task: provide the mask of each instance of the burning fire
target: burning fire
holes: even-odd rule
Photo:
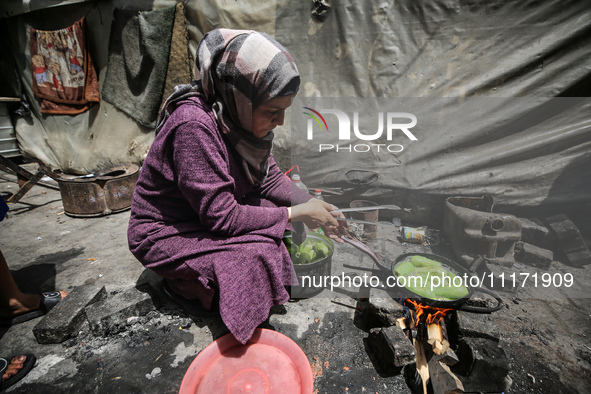
[[[414,300],[410,299],[405,299],[405,305],[409,304],[414,307],[415,315],[413,318],[411,315],[412,322],[415,326],[422,320],[427,324],[438,324],[445,316],[449,312],[454,310],[449,308],[446,309],[433,307],[421,304]]]

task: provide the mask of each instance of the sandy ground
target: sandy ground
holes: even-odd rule
[[[32,352],[38,359],[36,366],[20,383],[9,389],[8,393],[101,393],[110,391],[120,393],[178,393],[183,376],[198,353],[214,340],[228,332],[219,318],[191,317],[163,296],[161,307],[124,325],[114,327],[107,336],[94,336],[85,324],[77,336],[60,344],[37,344],[32,331],[38,321],[33,320],[8,329],[0,329],[0,356]],[[58,289],[68,291],[91,282],[104,285],[109,295],[114,295],[147,281],[157,287],[158,278],[146,271],[127,250],[126,233],[129,211],[96,218],[74,218],[65,214],[58,190],[34,186],[18,204],[12,204],[10,213],[0,226],[0,247],[16,280],[24,290],[32,292]],[[548,272],[563,275],[571,272],[576,280],[572,289],[545,288],[528,283],[515,291],[501,293],[506,307],[491,315],[501,334],[501,344],[511,363],[510,377],[513,383],[507,393],[591,393],[591,296],[588,289],[591,284],[591,264],[579,270],[555,261]],[[368,289],[345,289],[328,295],[292,302],[274,308],[266,327],[287,335],[299,345],[308,358],[315,378],[315,389],[320,393],[410,393],[402,375],[389,376],[380,372],[373,363],[366,344],[368,332],[356,308],[356,300]],[[337,245],[333,261],[335,267],[349,271],[373,265],[371,258],[349,245]],[[412,250],[414,246],[398,242],[394,230],[384,226],[379,233],[379,239],[372,245],[392,256]],[[0,193],[6,197],[17,190],[14,176],[0,172]],[[529,268],[517,265],[518,270],[536,272]]]

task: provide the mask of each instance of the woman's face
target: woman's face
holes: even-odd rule
[[[288,96],[276,97],[262,104],[255,109],[253,115],[253,134],[258,138],[263,138],[272,130],[276,127],[284,124],[285,111],[292,103],[292,101],[296,94]]]

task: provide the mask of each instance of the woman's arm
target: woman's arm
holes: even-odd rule
[[[315,229],[321,227],[326,235],[334,239],[338,242],[343,242],[340,238],[341,235],[349,235],[347,229],[347,225],[345,221],[339,221],[334,218],[345,218],[341,212],[330,212],[338,208],[336,206],[317,199],[312,199],[305,203],[296,205],[288,208],[289,221],[299,221],[303,222],[311,229]]]
[[[291,179],[282,172],[279,168],[271,155],[269,159],[269,173],[266,181],[259,189],[261,197],[269,200],[279,206],[288,206],[295,205],[307,202],[314,197],[297,187]]]
[[[225,143],[217,130],[213,128],[218,126],[207,122],[190,121],[178,125],[175,131],[173,159],[176,173],[178,177],[177,184],[181,192],[198,215],[201,224],[211,231],[226,236],[234,236],[248,233],[269,236],[275,238],[281,238],[287,225],[288,219],[288,213],[285,207],[272,208],[243,205],[239,204],[234,196],[235,184],[230,172],[228,153]]]

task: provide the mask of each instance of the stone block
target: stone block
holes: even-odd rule
[[[481,266],[482,271],[479,274],[485,273],[485,277],[483,285],[494,291],[515,292],[521,285],[521,276],[513,269],[490,263],[486,263]]]
[[[456,320],[458,335],[461,338],[467,337],[476,338],[484,338],[499,342],[500,338],[500,334],[497,326],[490,314],[472,313],[459,310],[456,313]]]
[[[551,265],[554,258],[554,255],[552,251],[527,243],[523,242],[517,242],[515,248],[516,253],[515,256],[516,261],[545,270],[549,269]]]
[[[107,294],[104,286],[95,284],[85,284],[74,289],[42,318],[40,322],[33,328],[33,333],[38,343],[44,344],[59,343],[76,336],[86,319],[85,309],[89,306],[106,298]]]
[[[510,367],[508,358],[504,350],[499,346],[498,342],[484,338],[472,338],[464,337],[458,344],[458,348],[457,352],[460,362],[451,368],[463,384],[465,392],[490,392],[497,393],[504,392],[507,387],[507,379]]]
[[[557,246],[564,255],[565,261],[561,262],[574,267],[580,267],[591,263],[591,254],[578,229],[574,223],[564,214],[560,214],[546,218],[545,221],[556,238]]]
[[[371,288],[369,298],[365,308],[365,325],[368,327],[387,327],[395,325],[397,319],[404,316],[403,306],[392,298],[389,293],[384,290],[376,288]]]
[[[378,363],[385,373],[399,373],[404,365],[416,363],[416,351],[412,343],[406,336],[403,330],[397,326],[372,329],[367,339],[369,347],[375,356]]]
[[[566,260],[568,261],[567,265],[574,267],[580,268],[586,265],[591,264],[591,252],[587,249],[582,249],[578,251],[573,251],[567,254],[566,255]]]
[[[469,307],[473,307],[485,309],[490,309],[495,307],[498,305],[498,301],[490,295],[485,295],[479,292],[475,292],[464,304],[464,306]]]
[[[91,331],[96,335],[104,335],[108,334],[112,327],[118,325],[122,326],[126,325],[127,319],[133,316],[144,316],[149,312],[155,310],[159,305],[158,299],[150,285],[145,285],[141,290],[137,288],[131,288],[113,296],[110,296],[99,303],[94,304],[88,307],[86,311],[86,316],[90,326]]]
[[[520,219],[522,224],[521,234],[521,241],[546,249],[551,250],[555,248],[556,242],[554,236],[548,227],[544,224],[542,220],[535,218],[529,219]]]

